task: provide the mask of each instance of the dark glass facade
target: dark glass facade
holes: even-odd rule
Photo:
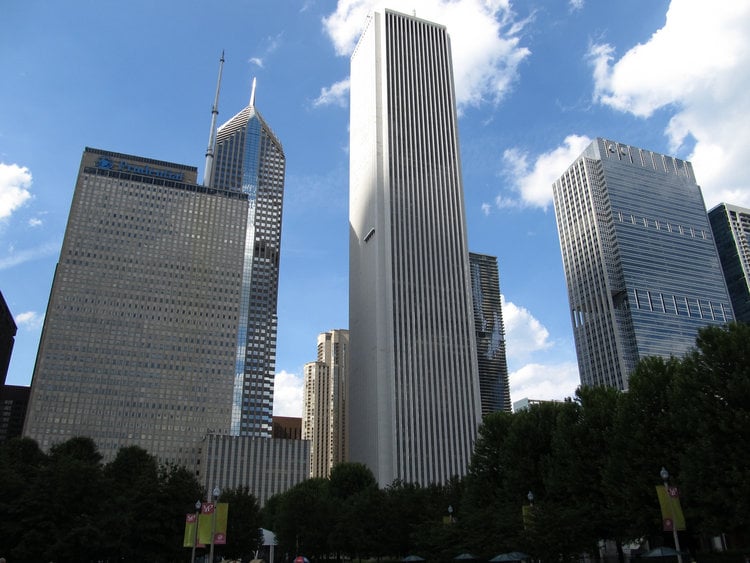
[[[476,338],[482,415],[501,411],[512,412],[510,396],[506,352],[505,330],[503,320],[497,257],[473,253],[469,253],[472,289],[474,320]]]
[[[750,324],[750,209],[723,203],[710,210],[709,216],[714,237],[721,262],[723,272],[734,310],[736,320]]]

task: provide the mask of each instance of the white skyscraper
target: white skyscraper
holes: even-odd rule
[[[368,464],[382,486],[396,479],[424,484],[445,482],[452,476],[466,473],[480,417],[480,400],[466,232],[450,42],[444,26],[388,10],[373,12],[351,60],[350,173],[350,330],[351,352],[349,421],[350,427],[350,459]]]

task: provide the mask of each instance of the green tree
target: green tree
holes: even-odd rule
[[[734,536],[750,537],[750,406],[750,325],[733,323],[725,327],[706,327],[699,332],[694,350],[685,357],[671,394],[671,405],[675,418],[674,426],[678,434],[676,440],[679,450],[679,464],[668,469],[679,485],[688,523],[699,531],[709,535],[717,535],[724,532]]]
[[[333,517],[334,507],[330,497],[327,479],[311,478],[298,484],[281,495],[278,500],[279,504],[274,520],[276,533],[281,553],[304,555],[312,559],[324,557],[329,553],[328,535],[334,521]]]
[[[219,502],[228,503],[229,507],[227,530],[227,543],[218,551],[229,559],[249,559],[254,558],[256,552],[261,548],[262,541],[260,507],[257,499],[249,490],[248,486],[243,486],[222,491]]]

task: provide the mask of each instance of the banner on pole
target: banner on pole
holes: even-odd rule
[[[185,525],[184,540],[183,547],[193,547],[193,545],[196,535],[197,518],[195,513],[187,513],[186,516]]]
[[[221,545],[226,543],[226,537],[228,514],[228,503],[203,503],[198,524],[198,538],[199,544],[207,545],[211,543],[211,535],[214,524],[213,521],[214,511],[216,515],[214,541],[214,545]]]
[[[669,531],[676,530],[681,531],[686,529],[685,518],[681,506],[677,487],[666,487],[660,484],[656,489],[661,511],[664,531]]]

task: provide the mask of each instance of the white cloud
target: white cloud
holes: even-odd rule
[[[595,100],[618,110],[646,118],[661,108],[668,108],[673,114],[665,133],[670,141],[670,150],[675,152],[692,140],[696,142],[689,156],[709,207],[721,201],[750,206],[750,194],[747,180],[750,176],[750,161],[744,153],[744,147],[750,145],[750,129],[746,125],[750,107],[750,33],[750,4],[746,2],[728,2],[710,3],[687,0],[671,0],[664,27],[655,32],[646,43],[634,46],[617,61],[613,46],[605,44],[593,44],[589,52],[595,84]]]
[[[32,218],[28,220],[28,225],[33,228],[36,227],[41,226],[43,223],[41,219],[37,218]]]
[[[15,323],[20,327],[29,330],[35,330],[41,328],[44,318],[42,315],[34,311],[29,311],[15,315]]]
[[[8,218],[12,213],[32,197],[30,190],[32,182],[32,176],[28,168],[19,166],[16,164],[6,164],[0,162],[0,219]]]
[[[486,101],[497,104],[510,89],[518,74],[518,66],[531,52],[520,44],[519,35],[526,22],[517,21],[508,0],[487,0],[480,2],[473,0],[414,0],[408,4],[408,13],[414,13],[419,17],[445,25],[451,37],[451,41],[457,102],[459,108],[467,106],[477,106]],[[372,9],[385,6],[400,10],[404,9],[404,2],[369,0],[339,0],[336,11],[323,19],[324,27],[334,45],[337,55],[346,56],[351,54]]]
[[[577,364],[573,362],[565,362],[557,364],[546,364],[530,363],[509,374],[510,392],[512,401],[517,401],[524,398],[543,400],[559,400],[573,396],[580,383],[578,368]]]
[[[509,176],[514,195],[510,196],[503,194],[497,196],[495,203],[498,208],[525,205],[535,206],[545,208],[552,203],[552,184],[580,155],[592,140],[586,136],[568,135],[561,146],[555,148],[550,151],[537,156],[533,163],[529,163],[528,154],[515,148],[507,149],[502,156],[506,167],[505,173]]]
[[[251,57],[248,62],[262,69],[264,66],[263,59],[258,57]]]
[[[9,246],[7,256],[0,256],[0,271],[6,269],[19,265],[23,263],[50,256],[57,254],[60,249],[59,243],[52,242],[33,248],[16,252],[13,246]]]
[[[584,4],[584,0],[569,0],[569,4],[572,11],[577,11],[583,8]]]
[[[316,107],[330,105],[337,105],[342,107],[346,107],[348,100],[348,96],[350,85],[349,79],[348,78],[335,83],[331,86],[322,88],[320,95],[312,104]]]
[[[548,349],[553,345],[549,340],[549,332],[527,309],[506,300],[505,295],[501,296],[503,317],[506,335],[506,351],[509,361],[522,361],[530,358],[533,353]]]
[[[283,370],[276,374],[274,384],[274,397],[273,414],[277,416],[302,417],[303,377]]]

